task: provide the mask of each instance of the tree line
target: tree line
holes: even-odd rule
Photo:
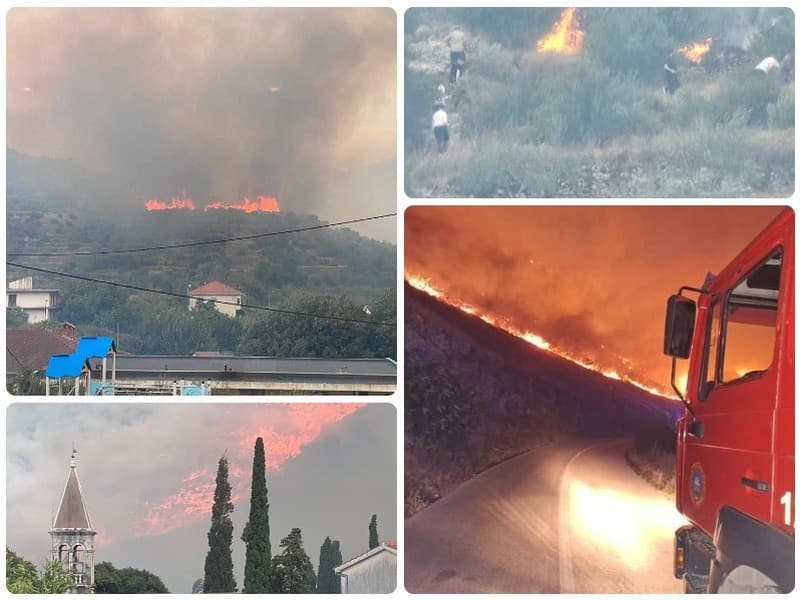
[[[335,573],[335,568],[342,564],[340,542],[327,536],[320,547],[318,569],[315,573],[310,559],[303,546],[301,528],[294,527],[280,542],[281,552],[271,556],[268,491],[266,483],[265,451],[262,437],[257,437],[254,450],[249,517],[241,536],[246,546],[246,555],[242,593],[255,594],[282,594],[325,593],[337,594],[341,592],[339,577]],[[233,524],[231,517],[234,508],[231,498],[231,489],[227,456],[223,454],[218,464],[208,540],[209,550],[206,557],[202,584],[198,581],[193,588],[204,593],[229,593],[238,591],[232,558]],[[377,527],[377,515],[373,514],[369,524],[369,549],[380,545]]]

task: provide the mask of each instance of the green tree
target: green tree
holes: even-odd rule
[[[297,528],[293,528],[287,537],[281,540],[280,546],[283,550],[281,554],[274,556],[272,563],[272,593],[292,594],[313,593],[316,587],[316,579],[310,559],[303,548],[301,530]]]
[[[236,591],[236,584],[233,573],[233,565],[231,551],[233,532],[233,525],[230,515],[234,509],[231,499],[231,488],[228,476],[228,463],[227,458],[224,454],[219,460],[214,497],[214,503],[212,507],[211,527],[208,534],[209,551],[206,557],[204,575],[204,593],[223,593]]]
[[[341,553],[339,550],[339,541],[331,541],[330,537],[326,537],[320,549],[320,554],[317,581],[317,593],[324,594],[329,593],[338,595],[341,591],[339,578],[335,573],[334,568],[341,564]]]
[[[42,594],[61,594],[69,592],[73,585],[74,581],[73,574],[60,563],[57,559],[48,560],[44,563],[40,581],[36,592]]]
[[[263,439],[258,437],[255,444],[252,474],[250,509],[249,518],[241,538],[246,544],[246,558],[243,593],[270,593],[271,581],[271,550],[270,541],[268,492],[266,484],[265,471],[265,455]]]
[[[377,527],[377,515],[373,514],[370,521],[369,526],[369,549],[375,548],[379,546],[379,539]]]
[[[45,381],[44,376],[41,372],[26,367],[18,370],[13,379],[8,382],[8,388],[10,393],[16,395],[45,395]]]
[[[7,328],[16,328],[23,327],[27,325],[27,316],[23,310],[19,308],[7,308]]]
[[[95,566],[95,592],[107,594],[135,594],[158,593],[170,593],[159,577],[145,570],[137,569],[131,567],[118,569],[108,562],[101,562]]]
[[[36,569],[33,563],[23,558],[7,548],[6,551],[6,587],[9,592],[14,593],[37,593],[38,577]]]

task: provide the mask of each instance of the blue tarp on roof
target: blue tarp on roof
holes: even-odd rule
[[[101,358],[107,356],[113,348],[115,351],[115,347],[113,339],[109,337],[84,337],[79,340],[74,354],[86,358]]]
[[[84,367],[89,365],[86,359],[74,354],[68,355],[52,355],[49,361],[46,372],[46,377],[51,378],[76,377],[80,375]]]

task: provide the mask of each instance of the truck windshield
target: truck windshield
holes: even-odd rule
[[[782,260],[782,251],[777,251],[750,273],[731,290],[726,303],[725,312],[721,377],[723,383],[747,377],[754,377],[765,372],[772,363],[776,336],[778,298]]]

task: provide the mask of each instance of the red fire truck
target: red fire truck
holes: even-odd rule
[[[684,286],[668,302],[665,332],[664,353],[672,357],[672,384],[687,409],[677,425],[676,506],[692,525],[678,529],[675,539],[675,577],[684,580],[686,592],[700,593],[753,592],[789,593],[794,587],[795,480],[794,475],[794,213],[787,208],[716,276],[709,276],[701,289]],[[676,385],[676,359],[689,359],[685,392]]]

